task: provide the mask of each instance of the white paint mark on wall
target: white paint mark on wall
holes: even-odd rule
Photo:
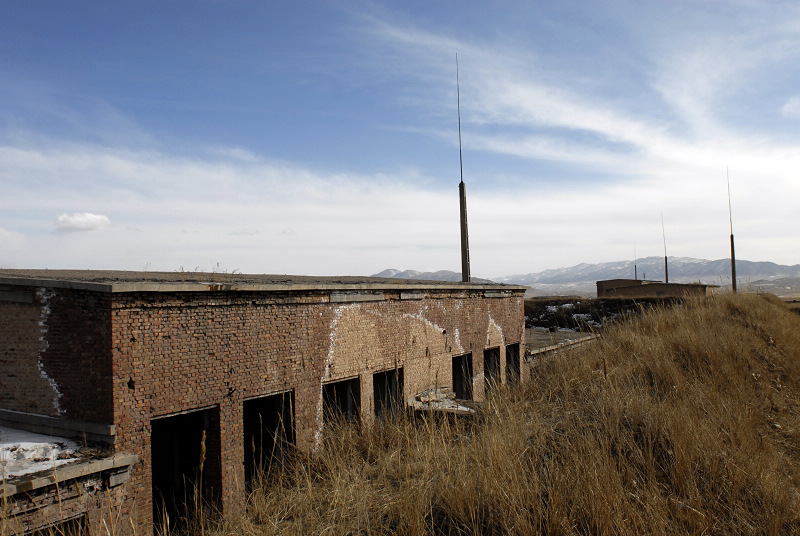
[[[48,329],[47,321],[51,313],[50,301],[55,294],[52,290],[45,288],[39,288],[37,291],[37,296],[41,305],[39,320],[40,334],[40,349],[37,358],[37,365],[39,370],[40,376],[48,382],[52,389],[54,394],[53,399],[53,405],[58,415],[62,415],[64,411],[60,406],[60,400],[63,395],[60,391],[58,385],[55,380],[49,377],[44,367],[42,360],[42,356],[49,347],[47,339]]]
[[[489,320],[489,326],[487,331],[486,346],[487,348],[493,344],[503,344],[504,338],[502,329],[492,317],[490,312],[486,312]],[[491,340],[493,339],[492,334],[496,333],[498,336],[496,341]]]
[[[464,353],[464,349],[462,344],[460,340],[460,333],[458,328],[455,328],[454,337],[454,343],[459,353]]]
[[[331,368],[337,345],[337,332],[338,324],[344,312],[349,309],[358,309],[361,305],[357,303],[335,306],[334,313],[334,317],[330,324],[329,333],[329,349],[323,369],[322,375],[320,379],[321,383],[330,378]],[[321,443],[324,421],[324,414],[323,416],[324,407],[322,389],[320,389],[316,410],[316,418],[315,445],[317,446]]]
[[[426,305],[425,307],[421,308],[419,312],[416,314],[403,313],[403,318],[409,318],[417,320],[439,331],[440,333],[444,331],[444,329],[430,320],[424,317],[424,311],[428,309]]]

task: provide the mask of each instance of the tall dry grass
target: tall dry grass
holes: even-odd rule
[[[362,429],[344,426],[328,433],[319,451],[263,478],[250,495],[246,515],[226,520],[213,531],[222,534],[800,534],[800,317],[787,311],[778,300],[752,295],[725,295],[653,311],[609,329],[596,344],[535,363],[531,379],[514,391],[499,390],[474,422],[441,419],[405,420]]]

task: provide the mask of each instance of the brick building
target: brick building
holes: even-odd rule
[[[117,531],[146,533],[163,514],[175,516],[180,502],[196,483],[205,497],[229,513],[242,505],[244,484],[268,458],[288,443],[310,451],[318,441],[327,416],[337,414],[366,423],[378,416],[405,410],[407,398],[432,387],[451,387],[459,398],[481,400],[490,382],[513,383],[523,379],[524,332],[523,287],[513,286],[349,277],[331,278],[230,274],[20,270],[0,270],[0,424],[19,426],[37,422],[55,434],[87,436],[87,429],[106,444],[107,452],[72,473],[96,480],[92,488],[61,478],[62,486],[74,485],[80,488],[78,507],[60,508],[90,524],[99,522],[102,510],[133,522],[120,524]],[[29,504],[29,509],[5,510],[21,526],[31,528],[30,518],[52,501],[52,489],[40,477],[38,486],[4,481],[9,504]],[[103,469],[92,474],[91,463]]]
[[[603,280],[596,282],[598,298],[664,298],[671,297],[680,298],[694,296],[706,296],[708,287],[716,288],[715,286],[701,283],[665,283],[660,281],[621,279]]]

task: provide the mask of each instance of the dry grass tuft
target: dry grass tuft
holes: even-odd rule
[[[435,419],[386,423],[368,428],[340,427],[330,432],[318,452],[264,478],[249,497],[247,512],[213,530],[218,534],[459,534],[797,534],[800,530],[800,317],[789,312],[777,299],[752,295],[726,295],[654,311],[610,329],[598,343],[536,363],[531,381],[513,391],[499,390],[475,422]]]

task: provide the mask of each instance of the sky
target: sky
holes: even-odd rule
[[[458,54],[463,174],[467,190],[472,276],[496,277],[575,265],[665,255],[696,258],[719,259],[730,256],[729,183],[737,259],[800,264],[800,3],[752,0],[454,2],[143,0],[133,2],[0,0],[0,268],[68,268],[367,276],[387,268],[460,271],[458,184],[460,180],[456,58]]]

